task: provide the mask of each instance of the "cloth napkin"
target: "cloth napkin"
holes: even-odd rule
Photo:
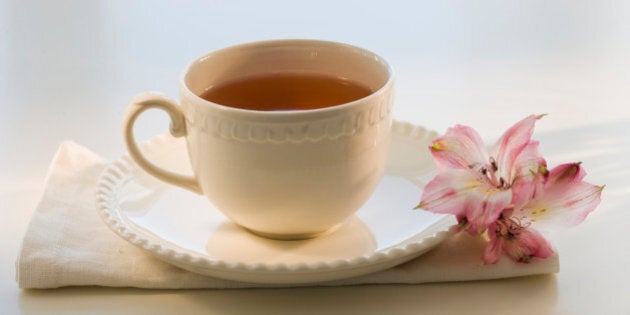
[[[168,264],[120,238],[102,222],[96,210],[95,188],[98,176],[108,162],[83,146],[70,142],[64,142],[60,146],[51,164],[47,178],[45,191],[28,227],[16,264],[16,278],[20,288],[54,288],[68,286],[100,286],[174,289],[179,288],[225,288],[278,287],[281,285],[265,285],[235,282],[199,275]],[[429,252],[409,262],[387,270],[354,278],[307,285],[320,285],[324,286],[391,283],[410,284],[433,282],[494,279],[559,272],[558,254],[544,260],[535,260],[528,264],[515,263],[504,256],[496,265],[483,265],[480,258],[485,242],[478,237],[472,237],[462,233],[448,239]]]

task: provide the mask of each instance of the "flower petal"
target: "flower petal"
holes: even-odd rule
[[[440,170],[444,170],[453,168],[458,169],[467,169],[487,163],[489,158],[484,144],[478,133],[470,127],[461,125],[457,125],[448,129],[445,135],[433,141],[432,145],[429,147]]]
[[[525,263],[529,263],[532,258],[540,258],[544,259],[549,257],[553,254],[553,250],[549,242],[544,237],[544,236],[534,229],[529,228],[525,228],[517,235],[509,239],[504,239],[502,246],[503,252],[509,257],[515,261]]]
[[[481,232],[485,230],[498,219],[502,211],[511,204],[512,194],[511,190],[500,190],[490,186],[484,185],[486,186],[481,186],[469,193],[465,206],[465,214],[469,224],[468,232],[473,235]]]
[[[522,218],[526,218],[538,224],[550,224],[564,226],[572,226],[578,224],[584,220],[588,214],[596,208],[601,200],[601,194],[603,187],[595,185],[582,181],[585,174],[579,163],[571,163],[561,165],[553,169],[549,173],[549,177],[540,190],[536,192],[536,196],[527,204],[522,208],[514,212],[514,216]]]
[[[494,232],[489,232],[490,240],[484,250],[482,257],[484,264],[494,264],[499,261],[501,255],[504,239],[496,236]],[[496,228],[492,226],[488,229],[491,231],[494,231]]]
[[[565,164],[559,165],[550,171],[549,178],[549,182],[578,182],[582,180],[586,175],[585,170],[581,167],[581,163],[567,163]]]
[[[533,198],[536,188],[537,183],[543,182],[548,173],[546,166],[546,162],[538,150],[539,142],[537,141],[530,141],[523,149],[514,162],[512,190],[513,194],[512,199],[512,204],[515,209],[521,209],[529,200]]]
[[[491,152],[491,156],[496,158],[499,174],[508,182],[512,181],[513,166],[517,158],[530,141],[536,120],[543,116],[531,115],[518,122],[513,126],[507,130],[497,142]]]
[[[469,194],[483,184],[472,171],[459,169],[451,169],[443,172],[439,174],[426,185],[422,195],[420,204],[415,208],[422,208],[425,210],[437,213],[444,213],[458,215],[463,215],[467,198]]]

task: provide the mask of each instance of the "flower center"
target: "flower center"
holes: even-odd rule
[[[499,170],[498,165],[494,157],[490,157],[488,164],[482,166],[479,170],[484,177],[494,186],[498,189],[506,189],[511,188],[509,184],[504,178],[499,175]]]
[[[500,237],[507,239],[512,239],[518,237],[524,229],[528,227],[531,223],[527,222],[527,223],[522,222],[519,218],[510,217],[512,218],[506,218],[502,214],[495,223],[496,227],[495,233]]]

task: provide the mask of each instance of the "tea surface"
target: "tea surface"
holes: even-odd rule
[[[289,110],[305,110],[329,107],[346,103],[368,96],[373,91],[366,86],[343,78],[319,74],[297,73],[274,73],[269,74],[245,77],[219,84],[211,87],[200,96],[209,101],[227,106],[244,109],[266,111]]]

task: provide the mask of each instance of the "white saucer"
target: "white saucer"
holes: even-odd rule
[[[412,209],[418,203],[424,184],[437,172],[426,146],[438,135],[408,123],[394,122],[392,129],[392,141],[385,175],[370,200],[336,232],[315,239],[296,241],[283,241],[266,239],[252,234],[230,222],[204,197],[161,183],[139,169],[127,156],[107,166],[98,181],[98,210],[102,218],[113,231],[130,242],[166,261],[187,270],[214,277],[246,282],[288,284],[309,283],[349,278],[389,268],[423,254],[451,234],[455,221],[451,216],[439,215]],[[183,171],[190,170],[184,140],[162,135],[148,142],[143,149],[155,162],[168,168]]]

